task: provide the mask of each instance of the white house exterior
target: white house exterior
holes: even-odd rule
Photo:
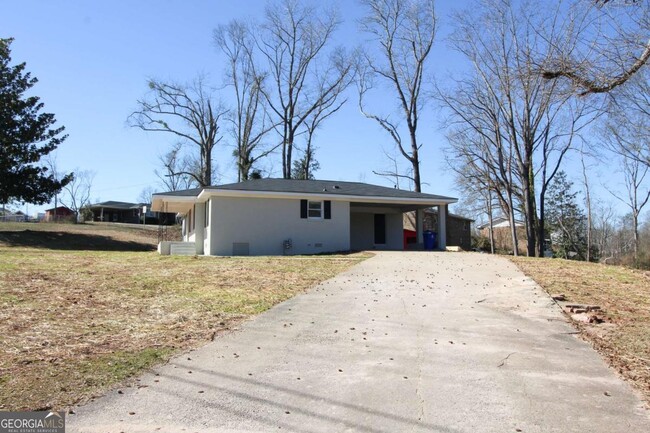
[[[152,211],[175,212],[182,214],[184,250],[199,255],[263,255],[308,254],[342,251],[380,249],[403,250],[403,213],[415,210],[421,215],[422,210],[434,206],[444,207],[457,201],[453,198],[383,187],[361,183],[312,180],[258,179],[233,184],[156,194],[152,201]],[[161,253],[173,253],[174,245],[161,245]],[[438,233],[445,233],[445,218],[441,218]],[[422,218],[419,219],[419,239],[422,243]],[[439,238],[440,249],[445,247],[444,235]],[[195,247],[187,249],[189,243]]]

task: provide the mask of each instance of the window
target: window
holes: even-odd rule
[[[204,223],[204,227],[208,227],[209,225],[210,204],[210,200],[208,200],[205,205],[205,210],[204,214],[205,218]]]
[[[332,208],[331,201],[327,200],[323,201],[309,201],[303,198],[300,202],[300,219],[323,219],[328,220],[332,218]]]
[[[322,202],[320,201],[309,201],[308,204],[308,218],[311,219],[322,219]]]

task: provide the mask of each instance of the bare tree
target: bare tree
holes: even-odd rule
[[[505,205],[510,208],[510,218],[513,225],[515,200],[519,202],[526,224],[528,256],[543,255],[544,232],[545,196],[549,185],[560,168],[565,156],[574,146],[574,141],[581,129],[592,121],[597,111],[584,101],[571,98],[557,82],[542,79],[537,72],[537,61],[540,52],[552,57],[555,38],[559,37],[555,27],[562,10],[558,8],[551,17],[533,12],[544,8],[533,3],[515,6],[508,0],[482,1],[472,10],[457,17],[457,28],[452,40],[455,48],[467,57],[473,65],[473,71],[468,78],[458,79],[456,88],[443,95],[442,100],[451,113],[454,122],[482,138],[468,143],[484,143],[483,150],[473,153],[478,157],[484,155],[498,181],[497,188],[507,199]],[[544,38],[538,31],[545,27]],[[474,31],[478,27],[482,28],[481,34]],[[515,195],[517,200],[507,197]]]
[[[494,212],[498,205],[498,201],[495,201],[495,186],[493,180],[493,175],[490,171],[490,167],[486,162],[486,158],[476,158],[470,153],[464,151],[465,147],[463,141],[462,134],[456,134],[452,134],[448,138],[460,152],[451,152],[446,154],[447,165],[456,173],[456,187],[462,194],[464,201],[467,205],[472,204],[471,215],[483,216],[487,217],[488,236],[490,245],[490,253],[495,254],[494,223]],[[516,241],[516,231],[513,240]]]
[[[261,91],[268,106],[272,121],[279,135],[282,152],[282,172],[284,178],[291,178],[293,154],[296,137],[302,132],[308,119],[322,107],[334,104],[352,81],[354,71],[350,59],[341,48],[336,49],[325,59],[325,49],[331,42],[333,35],[339,24],[339,18],[334,10],[319,9],[295,0],[283,0],[267,5],[264,21],[256,38],[256,44],[261,56],[261,62],[266,68],[268,75],[261,87]],[[256,76],[262,76],[259,67]]]
[[[138,199],[139,203],[144,204],[151,204],[152,202],[152,196],[155,192],[155,190],[152,186],[148,186],[144,188],[143,188],[138,197]]]
[[[203,77],[199,76],[189,85],[166,83],[155,80],[149,80],[150,94],[145,98],[138,101],[139,108],[128,117],[128,124],[146,131],[165,132],[181,138],[183,145],[187,144],[194,145],[199,155],[195,158],[197,170],[174,173],[193,177],[200,186],[212,185],[213,169],[212,153],[215,147],[222,139],[220,132],[220,122],[226,111],[219,102],[215,100]]]
[[[582,180],[585,195],[585,205],[587,213],[587,221],[586,234],[587,238],[586,261],[589,262],[592,260],[591,252],[592,246],[592,235],[593,231],[592,228],[593,224],[592,211],[592,206],[590,184],[589,177],[587,171],[587,166],[585,162],[585,155],[584,151],[581,151]]]
[[[519,255],[518,237],[515,213],[520,199],[516,193],[517,187],[513,169],[514,161],[512,149],[502,137],[502,128],[496,107],[482,88],[467,82],[463,90],[456,92],[454,97],[441,94],[441,100],[453,107],[451,116],[454,126],[450,130],[447,137],[448,142],[447,163],[458,175],[466,180],[462,183],[469,192],[487,188],[489,192],[489,199],[487,211],[490,221],[490,229],[492,233],[492,192],[495,195],[504,214],[508,216],[514,256]],[[475,98],[475,107],[479,112],[464,109],[470,105],[463,105],[461,101],[470,101],[466,98]]]
[[[415,191],[421,192],[420,159],[419,151],[422,145],[418,140],[417,131],[420,114],[428,96],[423,84],[428,72],[428,62],[436,32],[436,19],[433,0],[361,0],[366,7],[367,13],[361,24],[362,29],[370,35],[378,50],[365,53],[365,67],[359,79],[359,107],[365,116],[376,121],[390,136],[400,153],[412,165],[412,179]],[[399,122],[392,118],[390,114],[374,114],[367,110],[366,95],[373,88],[375,80],[387,83],[396,97],[400,112],[399,119],[405,121],[408,131],[408,140],[403,140],[399,131]]]
[[[624,180],[626,192],[626,196],[624,197],[608,189],[612,195],[627,206],[630,210],[632,224],[633,242],[633,257],[635,266],[638,266],[639,244],[639,217],[641,212],[650,199],[650,189],[643,187],[650,167],[647,166],[634,159],[623,158],[621,163],[624,176]]]
[[[574,85],[580,95],[607,93],[623,85],[645,67],[650,57],[650,5],[648,0],[575,0],[566,15],[571,18],[565,24],[565,39],[556,45],[558,49],[556,55],[542,62],[542,76],[547,79],[566,78]]]
[[[162,171],[154,170],[155,175],[159,178],[162,185],[167,191],[175,191],[194,187],[198,184],[196,177],[191,175],[193,171],[189,161],[182,155],[183,143],[177,143],[164,155],[159,156],[159,161],[162,166]]]
[[[601,255],[601,260],[605,263],[614,258],[615,254],[612,244],[612,240],[615,232],[616,214],[614,207],[611,203],[598,203],[593,210],[593,241]]]
[[[61,202],[71,210],[74,212],[77,222],[79,219],[81,210],[90,204],[91,190],[95,175],[93,171],[74,169],[74,179],[67,185],[63,189],[64,194],[61,198]]]
[[[58,170],[58,166],[57,157],[55,153],[50,153],[43,158],[44,163],[50,171],[52,175],[57,181],[61,180],[62,176],[61,172]],[[59,205],[59,195],[61,191],[59,191],[54,194],[54,208],[56,209]]]
[[[233,152],[236,162],[239,181],[248,180],[256,164],[277,149],[280,145],[272,146],[265,146],[264,139],[275,126],[268,117],[266,102],[262,93],[262,84],[265,78],[262,74],[258,75],[255,70],[253,50],[255,46],[255,41],[250,26],[242,21],[234,20],[226,25],[220,25],[214,32],[214,42],[226,57],[227,65],[225,73],[226,85],[232,88],[235,98],[235,105],[226,118],[231,124],[230,132],[235,142],[235,148]]]
[[[603,144],[610,150],[627,158],[636,160],[641,163],[650,167],[650,71],[645,69],[633,78],[624,86],[611,92],[608,106],[606,107],[607,115],[605,126]]]
[[[396,189],[402,189],[403,184],[401,180],[406,180],[408,184],[404,187],[412,191],[413,187],[413,178],[412,171],[408,169],[404,170],[401,169],[400,164],[398,160],[400,155],[395,152],[390,152],[385,149],[382,149],[385,157],[388,162],[388,166],[380,171],[372,170],[373,174],[383,177],[393,182]]]

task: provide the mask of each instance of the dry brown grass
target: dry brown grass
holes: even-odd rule
[[[595,347],[623,377],[630,381],[644,396],[650,404],[650,277],[648,273],[621,267],[556,259],[538,259],[518,257],[511,257],[512,261],[518,265],[526,275],[530,276],[548,292],[554,294],[564,294],[571,303],[599,305],[604,311],[606,320],[604,324],[592,325],[574,322],[581,331],[584,338],[592,343]]]
[[[247,317],[261,312],[348,268],[368,256],[360,255],[305,258],[232,258],[160,256],[154,252],[83,251],[64,249],[12,246],[0,240],[0,409],[9,410],[49,408],[62,408],[90,397],[154,364],[168,359],[173,353],[203,344],[220,331]],[[132,234],[102,229],[107,237],[133,239]]]

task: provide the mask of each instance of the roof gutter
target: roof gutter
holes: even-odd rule
[[[286,192],[253,191],[231,190],[216,190],[204,189],[197,197],[197,202],[203,202],[212,197],[228,197],[251,198],[289,198],[316,199],[321,200],[325,199],[333,201],[350,201],[368,203],[407,204],[448,204],[455,203],[459,200],[453,198],[446,197],[437,199],[431,198],[410,198],[406,197],[402,198],[394,197],[348,195],[336,194],[310,193]]]

